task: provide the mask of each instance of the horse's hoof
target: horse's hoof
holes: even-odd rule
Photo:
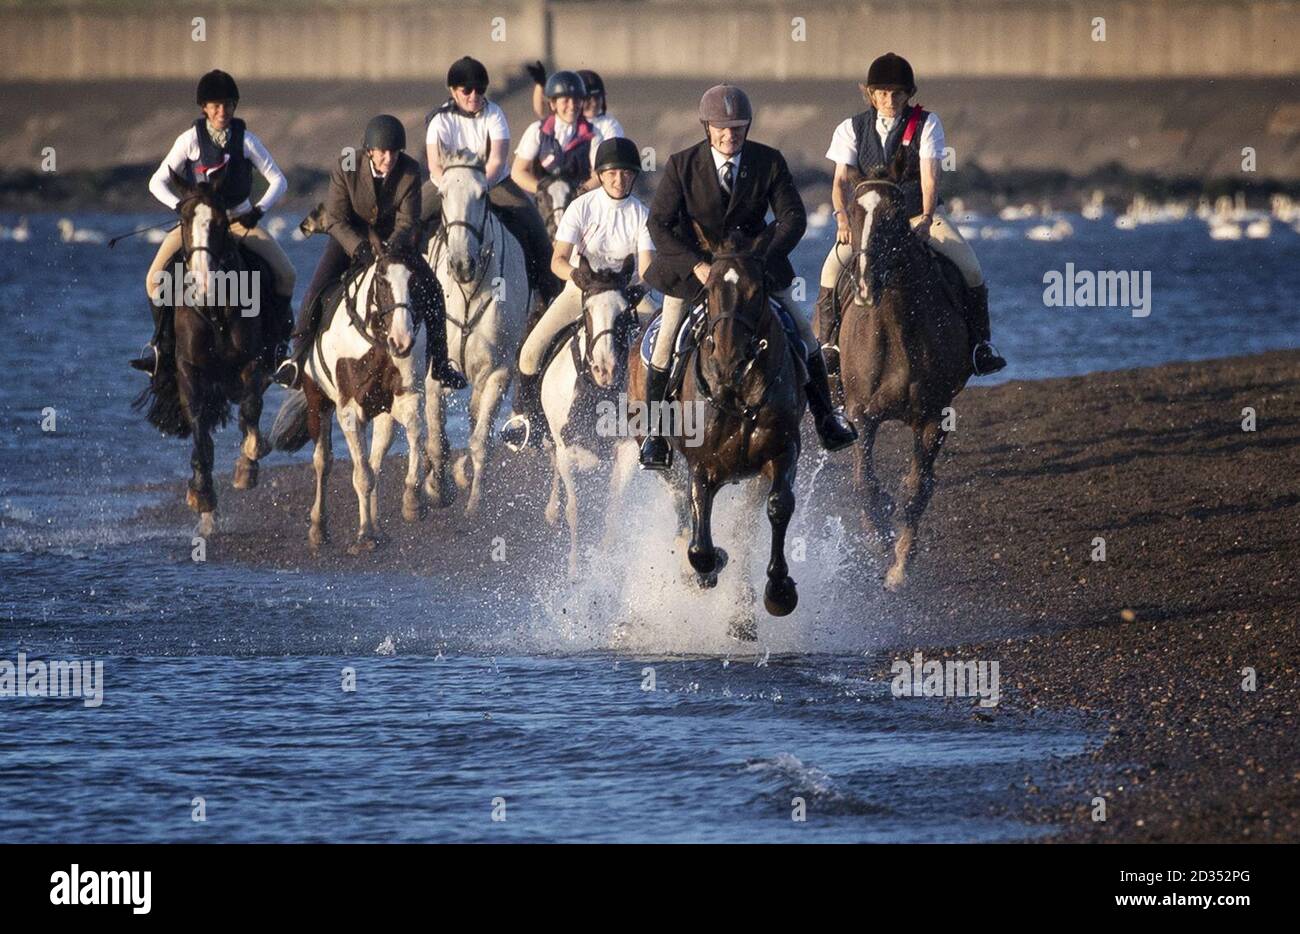
[[[187,504],[191,510],[201,513],[210,513],[215,511],[216,505],[216,498],[214,493],[210,491],[201,493],[191,488],[187,490]]]
[[[403,493],[402,515],[405,522],[416,522],[424,518],[428,512],[423,500],[415,489],[407,488]]]
[[[259,470],[259,463],[240,456],[236,462],[234,472],[233,487],[238,490],[251,490],[257,486]]]
[[[721,549],[716,549],[708,551],[691,547],[688,551],[688,559],[692,567],[701,577],[714,573],[719,567]]]
[[[906,574],[905,569],[901,566],[896,564],[890,568],[885,577],[884,582],[884,588],[888,591],[896,593],[902,590],[906,583]]]
[[[378,544],[378,540],[372,535],[360,536],[348,549],[350,555],[356,556],[372,552],[374,551]]]
[[[701,589],[709,590],[715,588],[718,582],[718,574],[714,572],[697,574],[696,580]]]
[[[426,482],[424,489],[425,495],[429,504],[436,509],[444,509],[451,505],[455,499],[454,491],[448,488],[445,483],[436,487]]]
[[[764,604],[767,611],[770,615],[779,617],[788,615],[796,608],[798,601],[798,594],[796,585],[792,578],[787,576],[781,579],[769,579],[764,591]]]
[[[202,512],[197,527],[197,533],[204,538],[212,536],[215,532],[216,527],[213,512]]]
[[[329,543],[329,535],[327,531],[323,526],[310,526],[308,539],[310,548],[314,551]]]

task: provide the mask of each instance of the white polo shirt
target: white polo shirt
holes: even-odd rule
[[[626,135],[620,122],[614,117],[608,113],[588,119],[602,140],[625,137]]]
[[[429,124],[426,134],[426,146],[439,142],[445,152],[463,150],[478,153],[489,151],[488,140],[510,140],[510,130],[503,110],[494,101],[487,101],[481,111],[473,117],[464,116],[454,110],[435,114]],[[508,160],[505,160],[497,178],[490,180],[491,185],[509,173]]]
[[[853,129],[853,118],[847,118],[836,127],[825,157],[833,163],[856,166],[858,141]],[[941,160],[946,144],[942,122],[935,113],[927,111],[927,116],[919,135],[919,158]],[[878,113],[875,128],[883,146],[899,117],[886,118]]]
[[[649,209],[634,194],[620,200],[613,199],[600,187],[575,198],[566,209],[557,228],[555,242],[574,244],[570,258],[571,266],[578,267],[580,256],[586,256],[592,267],[617,270],[628,255],[634,256],[634,282],[639,281],[639,263],[636,258],[641,251],[655,251],[648,229]]]

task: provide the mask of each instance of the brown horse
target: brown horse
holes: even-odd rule
[[[165,434],[193,438],[187,504],[200,515],[200,534],[211,534],[217,499],[212,477],[213,453],[212,430],[228,421],[230,404],[237,403],[243,440],[233,477],[236,490],[256,487],[259,460],[270,450],[259,428],[268,371],[274,364],[274,325],[262,310],[272,308],[269,275],[265,268],[252,268],[255,258],[241,250],[229,230],[229,219],[218,198],[223,175],[210,182],[192,183],[172,171],[172,186],[181,193],[180,220],[185,275],[180,282],[170,268],[174,312],[175,366],[160,365],[152,383],[136,401],[137,409],[148,405],[147,420]],[[257,288],[258,305],[245,304]]]
[[[693,406],[704,414],[700,444],[692,447],[682,433],[663,428],[687,463],[690,479],[691,537],[687,556],[702,586],[713,586],[727,554],[712,543],[711,518],[714,499],[721,486],[761,474],[770,485],[766,508],[772,534],[764,601],[767,611],[776,617],[790,614],[799,598],[784,553],[786,531],[795,507],[794,483],[801,446],[800,423],[806,403],[803,377],[784,328],[772,310],[764,285],[763,260],[769,237],[763,233],[753,242],[733,232],[722,245],[711,244],[697,228],[700,244],[714,257],[706,285],[707,315],[699,345],[691,351],[678,399],[682,407]],[[644,398],[646,372],[635,346],[629,356],[629,398]]]
[[[865,522],[874,528],[885,548],[893,547],[893,560],[884,579],[886,589],[899,590],[905,583],[908,563],[914,551],[918,525],[935,487],[934,465],[945,438],[945,413],[972,373],[967,330],[961,308],[961,287],[952,274],[913,232],[893,170],[857,183],[850,211],[854,253],[838,295],[844,309],[839,334],[840,370],[846,413],[859,427],[862,444],[856,451],[854,478],[857,489],[866,489]],[[872,449],[881,422],[902,421],[914,432],[911,466],[901,485],[902,506],[900,511],[875,474]],[[827,336],[827,323],[819,322],[819,334]]]

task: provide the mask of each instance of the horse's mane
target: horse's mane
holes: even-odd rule
[[[481,154],[466,149],[460,149],[452,151],[443,151],[442,156],[442,164],[444,168],[456,166],[466,166],[479,168],[484,167],[485,163]]]

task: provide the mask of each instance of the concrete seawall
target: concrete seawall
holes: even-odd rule
[[[861,77],[869,59],[890,48],[907,55],[923,74],[934,77],[1032,76],[1109,78],[1278,76],[1300,73],[1300,3],[1290,0],[878,0],[853,4],[834,0],[638,0],[457,0],[310,3],[305,0],[212,0],[198,9],[156,0],[22,0],[0,9],[0,81],[189,77],[217,65],[246,78],[351,79],[426,79],[444,74],[447,63],[468,52],[497,70],[536,58],[596,69],[609,76],[634,75],[752,78]],[[202,17],[203,41],[196,41],[196,16]]]

